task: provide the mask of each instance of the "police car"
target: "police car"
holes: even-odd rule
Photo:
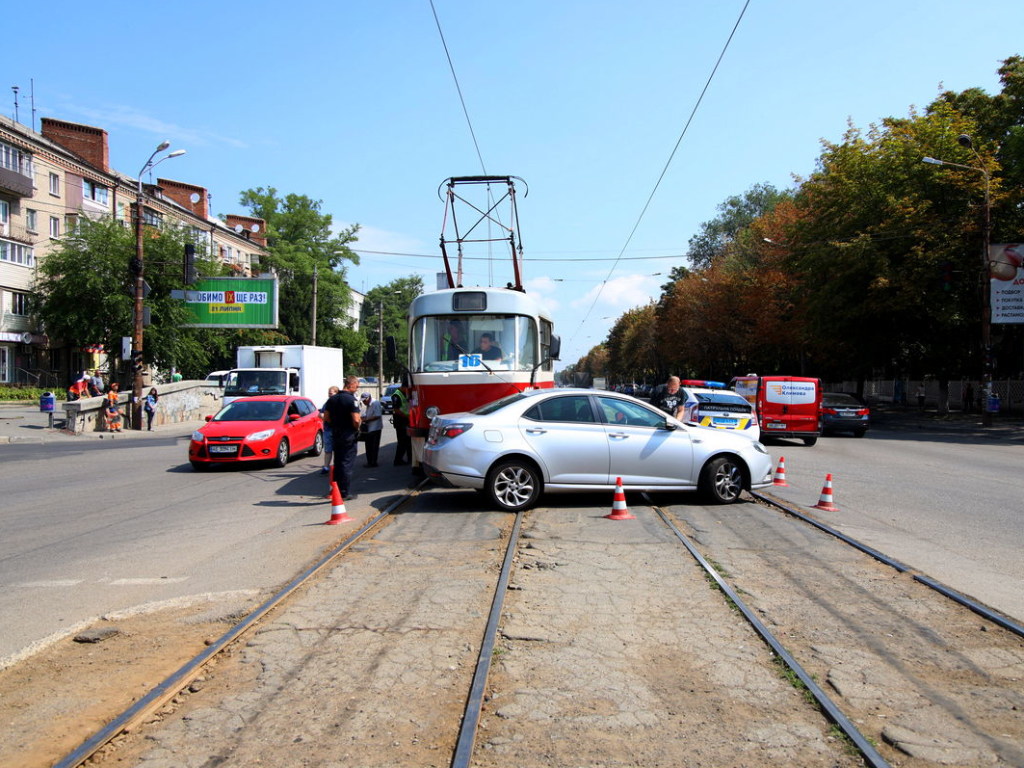
[[[701,380],[681,380],[681,391],[685,392],[682,420],[686,423],[721,429],[735,430],[755,440],[760,439],[760,429],[757,417],[752,405],[743,397],[734,391],[727,389],[724,382]]]

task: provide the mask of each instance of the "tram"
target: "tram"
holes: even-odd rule
[[[440,243],[449,287],[416,297],[408,309],[409,355],[407,365],[410,389],[409,435],[412,441],[413,471],[418,473],[423,447],[433,416],[466,411],[516,392],[554,386],[554,361],[559,358],[560,346],[550,313],[537,301],[526,294],[521,282],[522,250],[518,235],[518,217],[515,207],[515,177],[474,176],[448,178],[445,218],[456,229],[454,238],[449,239],[443,230]],[[504,287],[466,287],[462,285],[462,261],[465,244],[497,241],[510,243],[515,280]],[[461,230],[455,212],[456,202],[466,202],[458,188],[465,185],[503,186],[506,192],[500,200],[468,205],[482,215],[470,228]],[[502,236],[488,239],[475,231],[484,219],[497,228]],[[446,246],[456,244],[458,255],[457,270],[453,273]],[[503,201],[512,209],[506,226],[496,213]]]

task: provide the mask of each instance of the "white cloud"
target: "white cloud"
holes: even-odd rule
[[[177,146],[190,144],[194,146],[225,145],[240,149],[248,149],[248,144],[233,137],[220,135],[212,132],[202,131],[168,122],[140,111],[131,106],[116,104],[98,108],[71,103],[63,106],[68,112],[80,115],[92,123],[109,130],[111,126],[123,126],[149,133],[158,138],[171,140]]]
[[[604,284],[598,284],[581,297],[571,302],[571,307],[586,311],[593,303],[594,309],[591,315],[603,316],[617,316],[630,309],[645,305],[657,297],[659,289],[658,280],[653,275],[633,274],[613,278]]]

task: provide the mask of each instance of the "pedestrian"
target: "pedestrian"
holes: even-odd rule
[[[972,383],[968,381],[962,393],[962,409],[964,413],[971,412],[974,400],[974,391]]]
[[[145,398],[145,402],[143,406],[147,421],[147,431],[152,431],[152,423],[157,408],[157,404],[159,400],[157,389],[153,387]]]
[[[362,416],[361,425],[367,467],[378,467],[378,456],[383,424],[381,403],[373,399],[371,394],[367,392],[362,394],[361,398],[364,409]]]
[[[68,389],[68,401],[75,401],[89,396],[89,386],[87,373],[83,373],[81,377],[76,380]]]
[[[926,393],[923,384],[919,384],[916,390],[916,397],[918,405],[918,410],[923,411],[925,407]]]
[[[412,457],[412,450],[411,439],[408,433],[409,419],[409,386],[404,380],[400,387],[392,394],[393,410],[393,421],[396,432],[396,451],[393,462],[395,466],[408,464]]]
[[[99,369],[96,369],[89,380],[89,388],[91,396],[101,396],[104,392],[104,383]]]
[[[119,402],[120,393],[119,388],[119,384],[116,382],[112,382],[105,396],[108,402],[117,405]]]
[[[352,475],[358,448],[357,440],[361,419],[359,408],[354,396],[359,387],[359,380],[357,376],[347,376],[342,390],[330,397],[325,406],[324,419],[330,425],[333,432],[332,437],[334,451],[334,469],[333,480],[337,484],[343,498],[347,500],[354,498],[351,488]]]
[[[321,470],[321,474],[328,474],[330,470],[333,454],[333,431],[330,425],[326,425],[323,432],[324,440],[323,464]],[[339,392],[340,388],[336,386],[331,386],[328,390],[328,400]],[[320,414],[323,418],[327,405],[326,400],[324,404],[320,409]]]
[[[658,391],[651,400],[651,404],[668,414],[678,419],[682,419],[684,407],[685,393],[680,390],[680,379],[676,376],[670,376],[663,388]]]
[[[122,420],[119,405],[116,399],[114,400],[107,399],[104,408],[104,412],[106,427],[108,432],[122,432]]]

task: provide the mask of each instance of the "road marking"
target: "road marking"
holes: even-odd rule
[[[170,584],[180,583],[186,581],[189,577],[149,577],[147,578],[128,578],[112,580],[106,583],[112,586],[136,586],[147,585]]]
[[[79,579],[75,580],[53,580],[30,582],[23,583],[17,586],[25,588],[64,588],[76,586],[84,582],[84,580]]]

